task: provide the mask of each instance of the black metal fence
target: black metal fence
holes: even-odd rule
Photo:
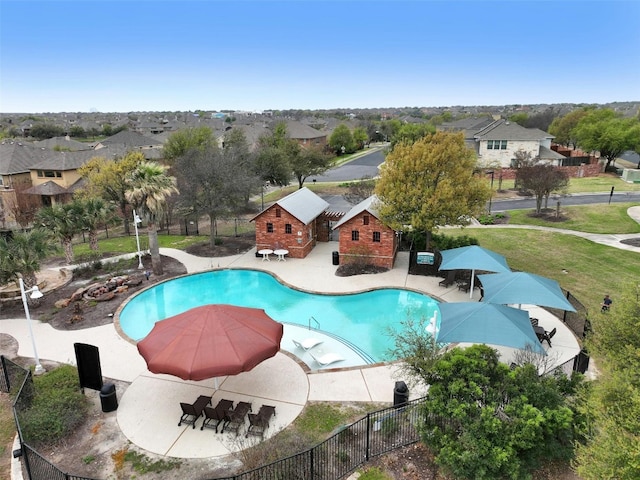
[[[13,455],[21,455],[27,476],[31,480],[97,480],[91,478],[72,475],[63,472],[26,443],[21,428],[21,420],[31,406],[35,393],[31,371],[20,366],[3,356],[0,356],[0,363],[2,367],[0,374],[0,389],[13,397],[13,412],[17,431],[20,443],[20,450]]]
[[[346,426],[333,436],[313,448],[270,464],[234,476],[221,478],[215,480],[338,480],[365,463],[369,459],[401,447],[415,443],[419,440],[418,426],[423,418],[420,404],[424,399],[417,399],[400,405],[383,409],[372,413],[350,425]],[[2,367],[0,389],[14,395],[13,411],[21,447],[20,451],[29,480],[97,480],[88,477],[76,476],[63,472],[26,443],[20,427],[20,419],[30,407],[34,394],[33,379],[29,371],[0,355]]]
[[[370,413],[365,417],[348,426],[318,445],[308,450],[253,470],[218,480],[338,480],[356,469],[372,458],[419,441],[419,425],[424,422],[423,410],[419,407],[424,399],[418,399],[396,407],[391,407]]]

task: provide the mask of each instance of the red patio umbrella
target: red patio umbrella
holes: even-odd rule
[[[198,307],[157,322],[149,334],[136,345],[140,353],[144,358],[150,371],[154,373],[166,373],[188,380],[201,380],[218,376],[233,375],[250,370],[263,361],[275,355],[280,350],[280,342],[283,335],[283,325],[273,320],[261,309],[240,307],[223,304],[215,304]]]

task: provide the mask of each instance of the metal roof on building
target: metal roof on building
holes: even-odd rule
[[[366,199],[356,205],[348,212],[344,216],[333,228],[334,230],[338,228],[362,212],[366,211],[375,217],[379,219],[379,212],[377,208],[378,198],[375,194]]]
[[[275,203],[306,225],[310,223],[321,214],[329,207],[329,203],[324,200],[307,188],[303,187],[280,200]]]

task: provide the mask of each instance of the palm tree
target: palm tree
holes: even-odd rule
[[[75,235],[82,232],[83,225],[82,221],[84,208],[80,201],[76,200],[67,204],[58,204],[40,209],[36,214],[35,223],[48,230],[51,235],[60,242],[63,248],[67,264],[72,264],[74,259],[74,254],[72,246],[72,242]]]
[[[37,284],[36,274],[40,269],[40,262],[50,254],[56,251],[56,245],[47,231],[37,228],[27,232],[14,232],[10,238],[4,236],[0,237],[0,283],[11,281],[17,281],[20,276],[22,277],[26,290]],[[29,297],[28,301],[33,302]]]
[[[98,229],[108,225],[114,225],[120,221],[114,212],[115,208],[113,204],[105,202],[103,199],[95,197],[80,201],[83,208],[83,214],[80,219],[84,229],[88,232],[90,250],[96,253],[99,249],[98,238]]]
[[[152,268],[155,275],[163,275],[163,270],[159,250],[156,224],[166,209],[167,197],[174,193],[178,193],[175,177],[169,176],[165,173],[167,168],[155,162],[142,162],[127,178],[128,189],[125,193],[127,200],[132,204],[139,214],[148,221],[148,231],[149,245],[152,262]]]

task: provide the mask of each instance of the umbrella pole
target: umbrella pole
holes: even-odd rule
[[[470,289],[470,299],[472,298],[473,294],[474,287],[475,271],[473,268],[471,272]]]

